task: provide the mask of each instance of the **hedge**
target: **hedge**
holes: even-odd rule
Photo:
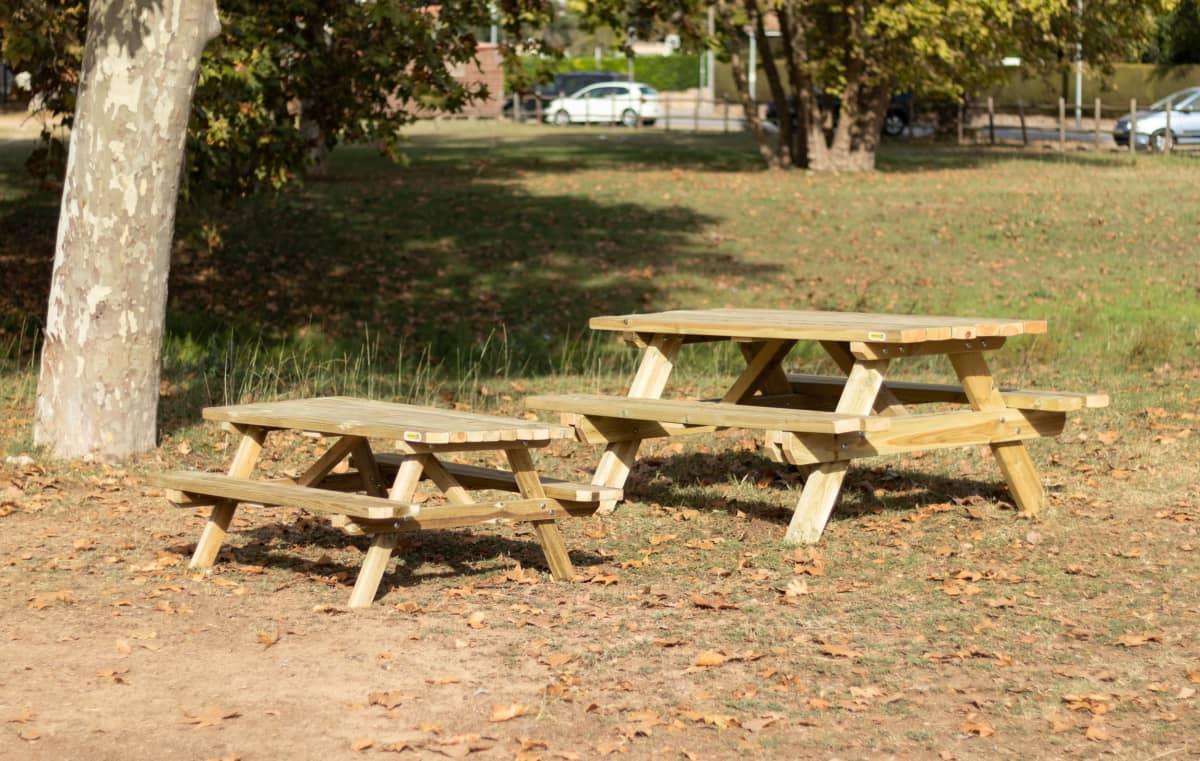
[[[692,54],[677,54],[668,56],[634,57],[634,79],[661,91],[677,91],[699,87],[699,56]],[[517,77],[511,71],[506,78],[506,91],[510,92],[519,84],[521,89],[530,89],[526,83],[552,80],[554,74],[562,72],[603,70],[624,73],[628,72],[628,60],[622,56],[608,56],[601,59],[598,66],[594,57],[575,57],[556,61],[524,56],[521,60],[521,71]]]

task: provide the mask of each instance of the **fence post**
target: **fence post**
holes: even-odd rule
[[[1065,99],[1060,96],[1058,100],[1058,146],[1060,151],[1065,151]]]
[[[959,104],[957,123],[957,145],[962,146],[964,142],[964,122],[965,100]]]
[[[1102,104],[1101,99],[1097,97],[1094,103],[1094,144],[1096,150],[1100,150],[1101,144],[1101,132]]]
[[[1167,101],[1165,115],[1165,128],[1164,141],[1162,146],[1164,154],[1169,154],[1173,148],[1173,134],[1171,126],[1171,115],[1173,107],[1173,103],[1169,100]]]
[[[613,124],[617,124],[621,123],[621,116],[623,115],[617,113],[617,97],[615,94],[611,96],[610,105],[610,115],[614,120]]]
[[[728,98],[723,98],[723,133],[729,133],[729,124],[730,104]]]
[[[994,107],[994,100],[993,96],[988,96],[987,101],[988,119],[989,141],[989,145],[995,145]]]
[[[699,116],[701,105],[701,99],[698,93],[694,100],[693,108],[692,132],[699,132]]]
[[[670,98],[669,94],[663,93],[662,97],[663,111],[664,131],[669,132],[671,128],[670,115],[671,115]]]
[[[1018,106],[1022,144],[1024,147],[1028,147],[1028,139],[1025,114],[1023,99],[1018,99]]]
[[[1136,157],[1137,104],[1136,98],[1130,100],[1130,129],[1129,138],[1130,152],[1131,156]]]
[[[513,117],[515,122],[519,124],[523,121],[522,115],[521,92],[514,92],[513,97]]]
[[[544,106],[541,97],[535,93],[535,110],[537,123],[540,125],[544,122]]]

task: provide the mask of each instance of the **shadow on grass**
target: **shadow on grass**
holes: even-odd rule
[[[479,576],[511,568],[514,564],[549,572],[540,546],[535,539],[523,540],[459,529],[451,531],[424,531],[404,535],[393,555],[377,593],[381,597],[392,589],[416,586],[432,579]],[[218,561],[284,569],[306,577],[334,578],[347,591],[353,587],[361,564],[345,564],[332,559],[308,560],[286,549],[299,544],[338,551],[353,545],[364,553],[370,544],[369,538],[351,536],[304,516],[293,524],[268,524],[238,533],[247,540],[242,546],[223,546]],[[569,555],[577,569],[603,564],[605,560],[597,554],[572,548]],[[195,543],[167,548],[172,552],[189,557],[194,550]]]
[[[738,481],[760,484],[768,481],[767,489],[792,488],[797,499],[804,480],[798,469],[771,461],[757,452],[725,452],[713,453],[687,453],[666,458],[647,457],[638,462],[626,485],[626,498],[671,505],[685,505],[694,509],[729,512],[739,511],[759,519],[784,525],[790,521],[794,506],[791,502],[784,507],[764,501],[724,495],[705,487]],[[951,501],[973,503],[980,500],[1012,503],[1000,472],[990,478],[986,474],[977,479],[949,478],[918,471],[852,464],[831,520],[852,519],[870,514],[910,511],[933,504]],[[884,496],[875,496],[878,489],[884,490]]]

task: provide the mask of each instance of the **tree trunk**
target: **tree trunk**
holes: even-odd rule
[[[323,177],[328,176],[330,151],[320,123],[310,115],[309,101],[302,102],[300,117],[300,134],[305,146],[306,159],[305,164],[305,172],[312,177]]]
[[[731,73],[745,119],[754,138],[757,147],[767,166],[774,169],[778,166],[776,154],[764,129],[753,94],[749,90],[749,85],[746,73],[746,61],[742,54],[741,31],[733,22],[733,3],[728,0],[722,0],[716,4],[716,20],[720,28],[722,38],[725,42],[730,59]]]
[[[810,153],[810,167],[816,171],[859,172],[873,171],[882,128],[890,100],[891,86],[890,82],[868,85],[862,83],[860,75],[849,80],[841,102],[839,119],[831,141],[825,150]]]
[[[804,168],[809,165],[809,131],[814,107],[813,96],[814,88],[811,76],[807,69],[807,44],[803,19],[800,13],[793,14],[792,3],[782,3],[776,10],[780,26],[781,42],[791,87],[791,96],[795,106],[795,118],[792,125],[792,143],[791,154],[793,165]]]
[[[203,46],[220,31],[215,0],[158,0],[152,3],[131,3],[124,0],[92,0],[60,215],[35,414],[34,439],[57,457],[74,458],[90,454],[116,458],[155,447],[160,361],[170,253],[188,118]]]
[[[777,164],[782,167],[790,166],[793,162],[791,151],[794,145],[792,115],[780,75],[776,66],[765,29],[763,14],[756,0],[745,0],[746,9],[752,19],[756,41],[762,57],[764,72],[767,78],[778,121],[779,139],[776,154]]]

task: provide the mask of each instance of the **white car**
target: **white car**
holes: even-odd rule
[[[571,95],[553,99],[546,108],[544,119],[561,127],[575,122],[617,123],[631,128],[640,124],[651,125],[661,115],[657,90],[645,84],[636,82],[604,82],[585,87]]]

